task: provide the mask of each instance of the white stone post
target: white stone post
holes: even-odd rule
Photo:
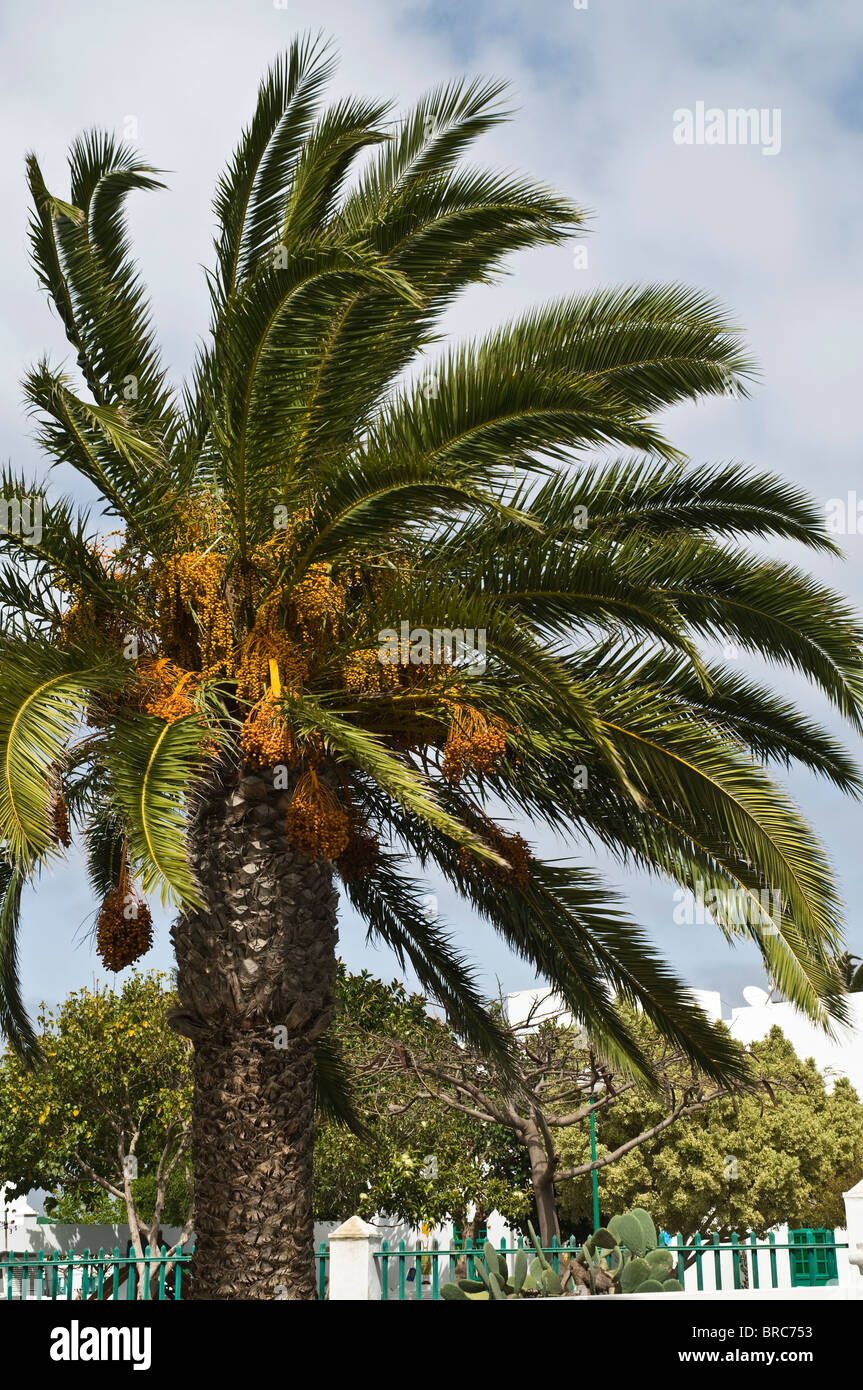
[[[852,1273],[852,1284],[856,1285],[855,1292],[860,1288],[863,1297],[863,1180],[847,1193],[843,1194],[846,1212],[846,1230],[849,1262],[857,1271],[857,1277]]]
[[[355,1215],[332,1232],[329,1238],[330,1249],[329,1270],[329,1300],[365,1301],[381,1299],[381,1276],[374,1255],[380,1250],[381,1238],[378,1230]]]

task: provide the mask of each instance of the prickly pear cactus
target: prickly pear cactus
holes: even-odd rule
[[[621,1293],[682,1292],[684,1288],[674,1276],[674,1257],[668,1247],[659,1245],[655,1226],[648,1212],[637,1207],[624,1214],[613,1217],[609,1224],[609,1231],[613,1233],[625,1248],[625,1256],[619,1277],[619,1288]]]
[[[682,1292],[682,1286],[674,1276],[674,1257],[667,1247],[659,1245],[655,1224],[646,1209],[636,1207],[611,1219],[606,1227],[598,1228],[577,1251],[560,1250],[557,1271],[543,1251],[534,1228],[527,1223],[534,1250],[532,1256],[525,1249],[517,1252],[511,1274],[506,1259],[488,1240],[484,1245],[481,1259],[477,1254],[473,1262],[477,1277],[441,1285],[441,1297],[449,1301],[502,1301],[510,1299],[594,1295]]]
[[[535,1232],[529,1223],[528,1228],[534,1244],[534,1254],[530,1259],[527,1250],[519,1250],[516,1254],[511,1275],[505,1257],[487,1240],[484,1245],[481,1259],[474,1255],[473,1266],[478,1278],[460,1280],[443,1284],[440,1290],[441,1297],[448,1301],[500,1301],[530,1297],[542,1298],[563,1296],[574,1291],[575,1282],[570,1272],[571,1261],[565,1252],[561,1252],[557,1272],[542,1250]]]

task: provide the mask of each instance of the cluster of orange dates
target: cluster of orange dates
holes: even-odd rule
[[[97,951],[107,970],[116,973],[132,964],[151,949],[153,942],[153,925],[149,907],[136,891],[126,868],[125,852],[117,886],[109,892],[102,904],[97,921],[96,941]]]
[[[143,572],[156,607],[152,633],[144,633],[145,654],[137,661],[135,681],[117,700],[170,723],[195,715],[205,723],[196,695],[206,681],[231,682],[236,701],[246,709],[239,744],[248,766],[267,771],[284,764],[296,770],[285,818],[288,843],[311,857],[334,859],[347,880],[372,871],[380,853],[377,838],[340,799],[322,770],[324,744],[319,735],[299,737],[282,713],[281,693],[297,694],[319,662],[331,663],[333,648],[345,639],[352,585],[363,575],[360,567],[336,575],[328,564],[312,563],[298,582],[290,580],[291,563],[297,556],[296,534],[306,515],[252,551],[247,610],[255,615],[244,639],[236,639],[238,595],[218,544],[222,522],[218,502],[208,497],[183,504],[173,553]],[[333,674],[348,695],[402,697],[397,717],[384,712],[382,734],[396,747],[425,749],[435,720],[415,717],[415,694],[426,692],[448,723],[440,771],[455,786],[472,774],[492,774],[507,754],[507,727],[502,719],[482,713],[466,702],[464,684],[452,670],[425,670],[384,660],[376,647],[350,652]],[[119,969],[147,947],[152,934],[147,906],[128,914],[129,879],[125,878],[104,901],[96,933],[101,956],[110,969]],[[60,641],[74,643],[97,629],[103,638],[122,643],[120,625],[75,594],[62,620]],[[489,835],[510,863],[508,883],[526,879],[527,852],[521,837],[507,837],[489,822]],[[68,821],[56,802],[55,839],[68,842]],[[91,724],[108,723],[110,709],[93,710]],[[203,741],[203,752],[217,752],[217,739]],[[373,572],[365,590],[381,587]]]

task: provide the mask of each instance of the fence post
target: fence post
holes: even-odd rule
[[[855,1266],[860,1277],[863,1278],[863,1179],[856,1186],[843,1195],[846,1213],[846,1226],[848,1249],[848,1258],[851,1265]]]
[[[330,1234],[329,1297],[331,1301],[359,1300],[364,1301],[381,1299],[381,1278],[376,1266],[375,1254],[380,1250],[380,1232],[355,1215]]]

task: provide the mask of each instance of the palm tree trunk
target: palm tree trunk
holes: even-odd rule
[[[196,800],[188,830],[188,857],[205,906],[183,914],[173,929],[181,1006],[171,1022],[195,1043],[192,1145],[195,1186],[195,1248],[191,1296],[197,1299],[313,1299],[315,1295],[312,1192],[314,1042],[333,1019],[337,900],[329,861],[313,862],[287,845],[283,815],[288,796],[273,790],[272,777],[230,768],[222,763],[213,782]]]
[[[267,1033],[203,1043],[196,1048],[194,1065],[195,1107],[193,1149],[196,1175],[196,1241],[192,1290],[195,1298],[256,1299],[315,1298],[312,1202],[313,1112],[311,1045],[301,1040],[279,1054]]]

